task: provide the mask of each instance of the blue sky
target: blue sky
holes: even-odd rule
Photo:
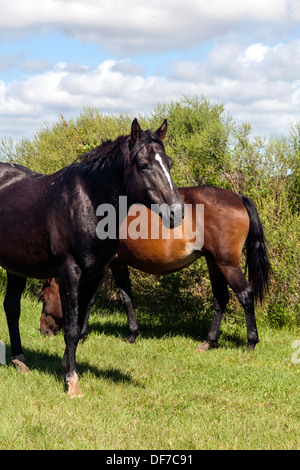
[[[0,137],[11,137],[15,140],[25,137],[31,138],[44,123],[52,123],[62,114],[67,118],[76,117],[84,106],[94,106],[103,112],[149,113],[158,102],[169,102],[185,95],[202,95],[214,102],[223,102],[226,110],[237,120],[250,122],[255,133],[265,135],[286,133],[291,122],[300,121],[300,2],[295,0],[148,0],[50,0],[0,0]]]

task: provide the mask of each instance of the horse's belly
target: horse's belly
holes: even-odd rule
[[[117,257],[121,262],[147,273],[158,274],[165,274],[179,270],[189,265],[199,257],[204,243],[204,235],[203,208],[201,205],[194,213],[191,206],[185,205],[185,216],[182,225],[172,229],[165,227],[158,215],[148,210],[137,218],[132,208],[133,216],[130,211],[127,219],[122,223],[120,234],[120,246]]]
[[[118,260],[134,268],[150,274],[165,274],[176,271],[188,266],[197,259],[201,255],[200,251],[196,249],[190,244],[186,243],[182,240],[140,240],[127,240],[125,245],[121,243],[117,256]]]
[[[49,260],[45,260],[33,262],[32,260],[28,261],[21,256],[19,258],[4,256],[0,256],[0,266],[9,272],[16,275],[21,277],[42,279],[50,277],[56,277],[58,274],[58,269],[57,265],[53,262],[49,262]]]
[[[46,277],[53,277],[57,275],[57,267],[54,258],[50,255],[47,241],[47,237],[42,234],[37,235],[31,232],[28,237],[20,230],[20,232],[11,230],[11,233],[6,233],[2,228],[0,231],[0,266],[13,274],[23,277],[41,278],[42,279]]]

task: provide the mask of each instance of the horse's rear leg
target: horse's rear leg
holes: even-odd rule
[[[196,348],[196,352],[202,351],[206,351],[211,347],[217,345],[218,336],[223,315],[229,298],[227,281],[226,280],[220,269],[217,265],[213,259],[207,258],[207,261],[212,288],[213,292],[214,306],[214,311],[215,311],[211,326],[206,340]]]
[[[120,263],[113,261],[110,266],[117,286],[118,287],[121,300],[125,308],[128,320],[130,335],[127,342],[134,343],[136,338],[140,333],[136,318],[134,313],[130,280],[127,266]]]
[[[254,305],[254,293],[251,287],[245,278],[239,266],[238,267],[230,266],[220,266],[220,270],[221,269],[228,283],[233,290],[237,296],[245,312],[247,332],[247,338],[248,342],[247,347],[249,349],[254,349],[256,344],[259,342],[256,323]]]
[[[5,298],[3,304],[7,319],[11,345],[11,359],[16,368],[22,372],[28,372],[29,370],[25,364],[25,357],[22,350],[19,327],[20,309],[20,299],[26,285],[26,279],[14,275],[10,273],[7,273],[7,286]]]

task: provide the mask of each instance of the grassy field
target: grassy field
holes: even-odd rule
[[[124,341],[127,332],[125,315],[121,312],[95,311],[91,316],[89,337],[78,347],[77,360],[83,398],[70,400],[65,391],[60,361],[65,347],[62,334],[55,338],[44,338],[37,332],[41,305],[26,296],[22,303],[21,332],[25,354],[32,373],[27,375],[20,374],[10,365],[0,365],[0,449],[86,449],[129,450],[260,449],[300,449],[300,365],[292,362],[292,342],[300,337],[296,331],[267,329],[259,326],[260,342],[254,352],[245,351],[246,329],[223,323],[219,348],[200,354],[194,351],[200,340],[184,334],[173,334],[171,329],[160,335],[152,335],[149,329],[133,346]],[[4,312],[1,308],[0,325],[0,339],[8,345],[8,334]],[[7,347],[7,360],[11,353]]]

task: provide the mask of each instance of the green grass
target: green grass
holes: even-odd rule
[[[200,339],[183,334],[172,334],[172,328],[160,335],[151,335],[150,329],[132,345],[125,342],[126,318],[122,312],[96,311],[91,315],[90,333],[86,341],[79,345],[77,355],[78,370],[83,399],[70,399],[66,394],[60,363],[64,348],[63,335],[59,334],[56,338],[42,337],[37,330],[42,306],[28,296],[22,302],[21,332],[25,354],[32,373],[27,375],[20,374],[10,365],[0,366],[0,449],[138,449],[190,450],[197,449],[300,449],[300,364],[293,364],[291,358],[294,351],[291,343],[300,336],[296,331],[269,329],[259,326],[260,342],[254,352],[246,351],[246,329],[225,322],[222,326],[219,348],[200,354],[194,351]],[[0,339],[8,344],[8,333],[3,310],[0,316]]]

